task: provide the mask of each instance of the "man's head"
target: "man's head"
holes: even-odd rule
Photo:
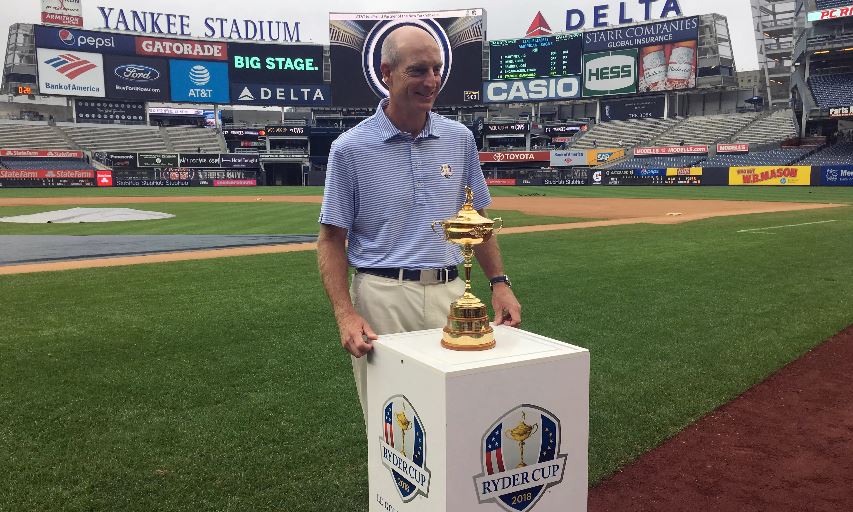
[[[392,31],[384,41],[381,50],[381,70],[384,81],[389,90],[389,95],[392,106],[395,110],[406,115],[424,114],[431,109],[441,86],[442,58],[438,45],[431,35],[421,28],[414,26],[403,26]]]

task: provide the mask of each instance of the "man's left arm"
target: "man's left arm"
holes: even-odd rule
[[[508,284],[504,282],[498,282],[492,286],[492,304],[495,314],[494,321],[495,325],[505,324],[513,327],[521,324],[521,306]],[[474,246],[475,256],[488,279],[505,274],[502,259],[496,236],[492,235],[486,242]],[[478,210],[482,216],[486,216],[485,210]]]

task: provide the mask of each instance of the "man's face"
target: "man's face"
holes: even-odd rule
[[[399,59],[396,67],[392,69],[386,65],[382,65],[383,77],[388,88],[391,101],[399,108],[415,112],[427,112],[431,110],[441,86],[442,61],[440,52],[436,43],[429,35],[424,32],[420,35],[409,38],[399,46]]]

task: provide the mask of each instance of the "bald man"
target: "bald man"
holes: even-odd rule
[[[462,262],[461,250],[432,231],[431,222],[455,216],[463,203],[465,185],[474,191],[474,206],[483,215],[491,200],[480,165],[476,145],[471,132],[464,126],[430,111],[441,88],[442,56],[436,41],[424,30],[411,24],[395,29],[384,40],[381,51],[381,72],[390,96],[380,102],[375,114],[341,136],[331,145],[323,203],[319,220],[318,259],[322,279],[336,317],[342,346],[351,354],[358,395],[366,419],[366,384],[365,359],[378,335],[444,327],[451,303],[464,293],[464,281],[458,278],[457,266]],[[495,324],[520,325],[522,308],[511,291],[495,236],[486,243],[476,246],[477,261],[492,283],[492,303],[495,313]],[[348,267],[357,269],[348,290]]]

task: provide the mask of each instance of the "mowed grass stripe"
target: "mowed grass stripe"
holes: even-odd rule
[[[314,252],[157,265],[0,277],[0,353],[0,453],[0,472],[9,476],[0,490],[0,502],[10,510],[156,510],[267,511],[366,510],[366,447],[348,359],[337,341],[338,334],[317,273]],[[590,478],[594,483],[745,390],[853,321],[853,266],[849,265],[849,248],[853,246],[853,208],[734,217],[667,226],[643,225],[505,236],[501,240],[507,265],[524,308],[524,329],[589,348],[592,352]],[[735,232],[739,229],[831,219],[839,222],[782,231],[772,237]],[[484,279],[477,272],[475,293],[488,297]]]
[[[129,208],[173,214],[174,218],[157,220],[74,224],[25,224],[0,222],[0,235],[19,235],[26,234],[49,235],[110,235],[225,234],[229,235],[252,234],[314,234],[318,233],[319,204],[250,202],[246,203],[159,203],[80,206],[91,208]],[[507,226],[524,226],[586,221],[591,219],[529,215],[516,211],[489,210],[490,217],[503,217]],[[75,208],[74,204],[58,206],[32,206],[0,207],[0,218]]]

